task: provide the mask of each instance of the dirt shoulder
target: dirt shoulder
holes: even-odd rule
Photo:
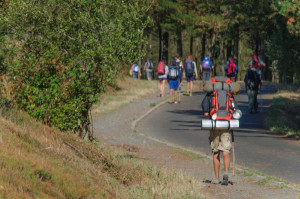
[[[101,115],[94,119],[94,134],[99,140],[105,144],[115,146],[121,148],[135,154],[142,159],[152,162],[162,167],[170,169],[183,171],[189,174],[201,182],[203,186],[199,187],[199,191],[204,193],[211,198],[300,198],[300,190],[299,185],[295,185],[269,176],[264,175],[255,171],[236,165],[236,175],[230,178],[232,183],[228,186],[214,185],[207,183],[213,176],[212,161],[210,156],[197,151],[182,148],[172,144],[163,142],[150,137],[145,136],[137,129],[138,121],[149,114],[157,108],[162,105],[168,100],[165,98],[163,99],[152,93],[146,95],[141,99],[126,105],[110,113]]]

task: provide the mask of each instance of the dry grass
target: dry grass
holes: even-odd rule
[[[75,135],[67,133],[60,132],[36,122],[31,118],[22,112],[9,109],[3,109],[0,118],[0,198],[102,198],[201,198],[204,196],[199,191],[203,185],[192,178],[181,173],[175,173],[171,171],[157,167],[136,157],[133,153],[124,152],[103,145],[99,142],[87,142],[80,139]]]
[[[108,88],[108,92],[100,97],[100,102],[96,104],[93,108],[93,114],[103,114],[108,113],[136,100],[141,98],[149,94],[154,94],[155,92],[159,93],[159,85],[158,81],[154,80],[153,81],[141,80],[137,80],[133,79],[130,77],[124,77],[122,78],[117,80],[116,83],[116,87],[114,88]]]
[[[300,136],[300,118],[299,114],[300,106],[300,94],[298,93],[293,92],[289,91],[281,91],[276,94],[276,95],[273,100],[271,105],[267,120],[267,124],[268,128],[275,132],[291,137],[299,138]]]

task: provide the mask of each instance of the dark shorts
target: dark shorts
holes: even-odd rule
[[[169,80],[169,87],[170,89],[177,90],[178,88],[178,84],[179,86],[178,80]]]
[[[230,73],[232,74],[227,74],[227,77],[234,77],[238,74],[234,73]]]
[[[186,78],[188,82],[193,81],[194,81],[195,76],[194,75],[192,76],[187,76]]]
[[[134,72],[133,70],[132,75],[132,76],[134,79],[138,79],[138,72]]]

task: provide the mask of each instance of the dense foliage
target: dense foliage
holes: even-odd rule
[[[47,0],[43,1],[33,0],[11,0],[0,3],[0,72],[9,78],[9,82],[12,86],[12,97],[19,106],[30,114],[47,124],[55,126],[63,130],[73,130],[85,138],[89,129],[89,111],[107,85],[111,83],[124,63],[131,63],[144,57],[146,42],[145,38],[146,34],[150,34],[157,38],[158,42],[157,48],[152,48],[151,56],[157,54],[158,59],[178,54],[184,57],[192,53],[199,60],[208,55],[213,59],[216,67],[215,73],[223,74],[223,65],[229,56],[233,56],[239,65],[240,79],[249,66],[249,62],[253,53],[257,54],[266,62],[267,66],[264,70],[263,77],[275,81],[290,83],[300,81],[300,67],[300,2],[295,0],[246,0],[242,1],[230,0],[132,0],[125,1],[115,0],[94,1],[90,0]],[[149,26],[151,20],[155,26]]]
[[[164,39],[170,39],[173,34],[177,41],[177,53],[186,57],[190,53],[202,58],[206,55],[209,55],[217,65],[216,69],[221,69],[217,72],[222,72],[222,66],[229,56],[233,56],[239,65],[242,72],[248,69],[251,58],[254,53],[258,55],[266,62],[267,66],[264,70],[263,76],[267,79],[287,83],[299,81],[299,68],[300,62],[299,58],[300,40],[300,5],[299,1],[293,0],[245,0],[241,1],[231,0],[190,0],[177,0],[173,1],[167,0],[156,0],[154,16],[159,27],[162,29],[160,35],[163,44],[168,42]],[[202,47],[197,52],[193,52],[193,44],[196,38],[200,38]],[[165,57],[169,50],[163,49],[160,51]],[[187,33],[191,39],[183,38],[183,32]],[[189,44],[190,48],[182,49]],[[163,36],[168,34],[168,38]],[[161,45],[165,48],[169,46]]]
[[[105,90],[105,86],[111,82],[120,69],[121,63],[125,61],[130,62],[137,60],[141,55],[140,46],[145,42],[143,31],[150,21],[146,15],[150,5],[143,0],[131,0],[127,1],[111,0],[100,1],[84,0],[47,0],[43,1],[35,0],[11,0],[1,11],[0,15],[1,39],[1,66],[13,85],[13,98],[22,109],[47,124],[55,126],[62,130],[73,130],[83,137],[87,137],[89,130],[89,112],[93,104],[97,99],[99,94]]]

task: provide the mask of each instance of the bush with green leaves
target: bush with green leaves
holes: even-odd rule
[[[120,69],[121,63],[137,61],[142,55],[141,46],[145,43],[144,30],[150,23],[147,13],[152,4],[144,0],[130,0],[126,1],[112,0],[95,1],[91,0],[12,0],[0,9],[0,33],[1,49],[0,53],[2,73],[9,77],[13,88],[13,98],[19,107],[23,109],[33,116],[47,124],[66,131],[72,130],[78,133],[83,137],[91,136],[89,129],[90,122],[89,113],[93,104],[97,101],[99,94],[105,90],[106,85],[111,83]]]

